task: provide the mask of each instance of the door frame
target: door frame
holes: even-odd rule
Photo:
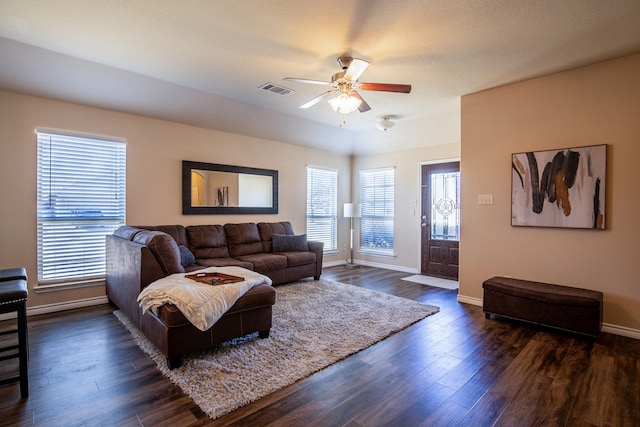
[[[421,208],[423,200],[422,199],[422,166],[454,162],[460,162],[460,157],[455,158],[450,158],[434,160],[424,161],[419,162],[417,170],[418,180],[418,191],[419,195],[418,200],[418,204],[416,208],[416,216],[418,220],[416,224],[417,232],[419,237],[417,240],[417,274],[421,274],[421,265],[422,261],[421,257],[422,251],[422,233],[421,229],[422,217],[421,218],[422,213]]]

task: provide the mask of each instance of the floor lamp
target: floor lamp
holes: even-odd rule
[[[350,260],[346,265],[350,268],[359,267],[353,261],[354,245],[354,235],[353,218],[357,218],[361,216],[360,213],[360,205],[353,203],[344,203],[344,217],[350,219]]]

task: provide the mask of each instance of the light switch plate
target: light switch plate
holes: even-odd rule
[[[478,195],[478,204],[481,205],[492,205],[493,203],[493,194],[480,194],[482,195]]]

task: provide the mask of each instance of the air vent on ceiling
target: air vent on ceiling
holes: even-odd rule
[[[262,85],[260,88],[267,91],[278,94],[279,95],[287,95],[295,91],[269,82]]]

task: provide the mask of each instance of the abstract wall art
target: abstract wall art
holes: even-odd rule
[[[518,153],[512,154],[512,211],[511,222],[512,226],[556,227],[573,228],[605,229],[605,194],[607,145]]]

